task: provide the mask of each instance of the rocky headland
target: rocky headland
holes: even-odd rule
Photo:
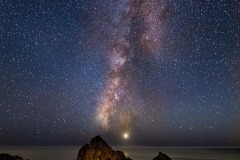
[[[8,154],[2,153],[0,155],[0,160],[25,160],[21,157],[16,155],[17,156],[12,156]]]

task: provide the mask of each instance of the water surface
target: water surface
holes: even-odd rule
[[[135,160],[151,160],[157,155],[159,151],[161,151],[166,154],[174,160],[240,160],[240,148],[203,148],[169,147],[139,147],[135,146],[133,147],[115,146],[114,149],[122,151],[126,154],[125,155]],[[67,146],[59,147],[47,147],[0,147],[0,153],[7,153],[13,155],[17,155],[21,156],[26,159],[33,160],[76,160],[78,151],[80,147],[75,147],[77,146],[71,147]]]

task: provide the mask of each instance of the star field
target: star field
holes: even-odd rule
[[[100,134],[113,144],[146,145],[156,145],[239,146],[240,142],[240,19],[240,2],[236,0],[206,0],[202,1],[192,0],[126,0],[112,1],[94,0],[46,1],[0,0],[0,56],[0,145],[81,145],[94,136]],[[126,134],[128,138],[121,138]]]

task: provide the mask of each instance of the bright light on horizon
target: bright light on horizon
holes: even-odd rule
[[[129,134],[125,132],[123,135],[124,140],[125,139],[128,139],[129,138]]]

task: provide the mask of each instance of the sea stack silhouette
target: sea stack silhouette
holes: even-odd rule
[[[131,158],[127,158],[122,151],[116,151],[111,148],[107,143],[107,142],[102,139],[101,136],[95,136],[90,142],[90,144],[86,144],[79,150],[77,160],[132,160]],[[162,153],[163,152],[159,152],[159,155],[152,160],[172,160],[167,155]]]
[[[100,136],[97,136],[91,140],[90,143],[91,144],[85,144],[79,151],[77,160],[133,160],[129,158],[127,158],[125,157],[124,153],[120,151],[116,151],[111,148],[107,143],[107,142],[103,140]]]
[[[168,155],[161,153],[163,152],[159,152],[158,156],[153,159],[154,160],[171,160],[171,158],[167,156]]]

